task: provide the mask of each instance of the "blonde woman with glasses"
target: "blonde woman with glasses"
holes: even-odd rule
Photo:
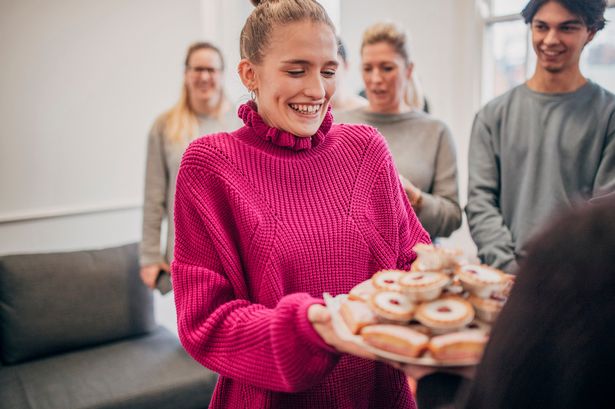
[[[239,121],[223,90],[224,59],[219,49],[211,43],[199,42],[190,46],[186,56],[182,91],[179,101],[168,111],[162,114],[154,123],[149,134],[147,151],[142,231],[142,239],[140,251],[141,278],[148,287],[154,288],[160,271],[170,271],[169,264],[172,260],[174,242],[173,205],[176,179],[182,154],[189,143],[198,136],[238,128]],[[168,222],[165,250],[162,250],[161,241],[162,224],[165,218]]]

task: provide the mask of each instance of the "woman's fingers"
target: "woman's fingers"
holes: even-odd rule
[[[309,307],[308,312],[308,320],[314,324],[317,323],[323,324],[329,322],[330,322],[331,318],[330,314],[327,308],[320,304],[314,304]]]
[[[140,276],[145,285],[150,288],[153,289],[155,286],[159,270],[159,265],[155,264],[151,265],[145,266],[140,269]]]
[[[372,360],[376,360],[378,358],[373,353],[366,351],[361,347],[352,342],[343,340],[338,336],[333,327],[331,320],[331,316],[327,308],[319,304],[314,304],[308,308],[308,318],[316,331],[323,339],[327,344],[333,347],[340,352],[345,353]]]

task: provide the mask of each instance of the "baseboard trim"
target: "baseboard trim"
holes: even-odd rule
[[[110,203],[94,205],[70,206],[47,209],[32,210],[21,212],[17,212],[0,215],[0,224],[4,224],[33,221],[48,219],[68,217],[92,214],[116,212],[129,210],[140,209],[143,203],[139,201],[127,201],[129,202]]]

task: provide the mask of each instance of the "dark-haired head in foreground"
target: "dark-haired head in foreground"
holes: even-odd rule
[[[492,336],[469,397],[467,408],[593,408],[614,407],[612,394],[615,389],[615,269],[615,197],[596,204],[569,211],[557,218],[531,242],[529,254],[521,265],[520,273],[510,298],[493,330]]]

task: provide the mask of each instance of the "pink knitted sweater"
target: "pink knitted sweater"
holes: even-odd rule
[[[178,177],[175,204],[175,259],[172,266],[179,335],[184,348],[201,364],[220,374],[210,408],[416,408],[404,375],[388,365],[338,353],[321,339],[307,319],[309,305],[322,302],[322,293],[341,294],[382,268],[408,268],[417,255],[411,250],[417,242],[429,243],[429,237],[418,221],[403,192],[385,141],[375,129],[367,126],[333,125],[330,112],[318,132],[310,138],[299,138],[266,125],[250,103],[238,110],[246,126],[234,132],[202,137],[191,144],[184,155]]]

